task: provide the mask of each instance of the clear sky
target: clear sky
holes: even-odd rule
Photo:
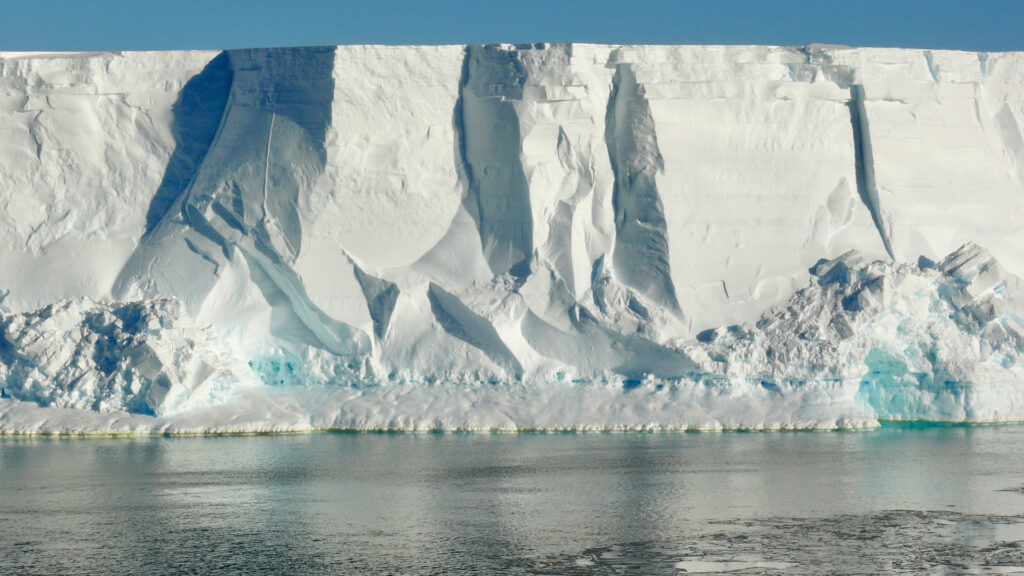
[[[506,42],[574,42],[676,44],[756,44],[799,45],[817,42],[861,46],[886,46],[987,51],[1024,50],[1024,0],[845,0],[841,1],[719,0],[523,0],[513,1],[307,0],[0,0],[0,51],[194,49],[339,44],[452,44]]]

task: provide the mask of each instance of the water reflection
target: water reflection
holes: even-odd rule
[[[1024,427],[889,428],[871,432],[815,433],[595,434],[325,434],[245,437],[68,439],[64,438],[0,438],[0,573],[210,573],[226,571],[300,573],[677,573],[698,568],[736,573],[817,573],[823,565],[840,572],[937,572],[966,573],[1014,570],[1024,564],[1024,496],[1013,489],[1024,483]]]

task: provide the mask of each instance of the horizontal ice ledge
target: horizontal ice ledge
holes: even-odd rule
[[[0,55],[0,308],[5,326],[0,350],[0,431],[369,428],[748,428],[862,426],[884,419],[1023,420],[1019,279],[1024,270],[1024,132],[1024,54],[823,47],[677,47],[566,45],[496,46],[307,48],[205,52]]]

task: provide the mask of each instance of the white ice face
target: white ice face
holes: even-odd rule
[[[256,380],[296,404],[280,413],[290,426],[707,426],[856,425],[876,418],[989,419],[1024,418],[1024,405],[997,399],[1022,397],[1019,276],[1024,275],[1024,54],[839,48],[833,47],[496,46],[299,48],[216,52],[0,55],[0,311],[8,333],[0,343],[0,375],[6,395],[46,406],[151,413],[164,418],[217,406],[237,417],[245,403],[226,400],[238,382],[251,403]],[[216,348],[189,361],[148,362],[130,353],[117,370],[88,356],[110,335],[89,317],[167,301]],[[60,301],[67,326],[33,332]],[[846,283],[827,280],[823,260],[853,274]],[[817,396],[835,399],[829,409],[808,408]],[[651,398],[632,388],[645,382],[660,389]],[[565,388],[576,381],[612,391]],[[320,385],[335,401],[307,392]],[[226,392],[207,395],[213,380]]]

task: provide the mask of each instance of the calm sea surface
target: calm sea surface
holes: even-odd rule
[[[211,437],[74,438],[0,438],[0,574],[307,574],[680,574],[704,572],[738,574],[1024,574],[1024,426],[958,427],[890,427],[872,431],[849,432],[646,434],[341,434]]]

